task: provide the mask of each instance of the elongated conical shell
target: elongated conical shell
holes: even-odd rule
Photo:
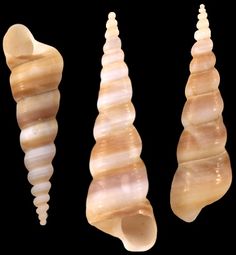
[[[57,134],[58,128],[56,118],[59,106],[60,94],[58,88],[62,75],[63,63],[63,59],[56,49],[48,45],[36,41],[30,31],[24,25],[17,24],[10,27],[3,39],[3,47],[7,64],[11,71],[10,82],[12,93],[17,105],[17,120],[21,131],[20,138],[20,142],[22,149],[25,153],[24,163],[29,172],[28,177],[29,182],[33,185],[31,192],[35,197],[34,204],[37,208],[38,217],[42,226],[46,224],[49,196],[49,191],[51,186],[50,179],[53,173],[52,161],[55,155],[55,150],[54,140]]]
[[[214,53],[212,51],[213,43],[210,37],[211,33],[204,5],[200,5],[197,27],[199,29],[195,32],[195,36],[196,41],[192,48],[191,53],[193,58],[190,64],[190,75],[187,83],[185,92],[187,100],[182,113],[182,121],[184,128],[178,144],[177,151],[178,168],[176,172],[172,183],[170,199],[173,212],[179,217],[185,221],[190,222],[196,218],[202,208],[218,200],[226,193],[230,186],[232,177],[230,161],[228,154],[225,149],[226,139],[226,129],[222,120],[223,103],[220,92],[218,88],[220,80],[219,74],[214,66],[216,61]]]
[[[121,239],[126,249],[132,251],[143,251],[147,250],[153,246],[155,242],[157,233],[157,229],[152,207],[146,197],[148,190],[148,180],[145,166],[140,157],[142,146],[140,137],[133,124],[135,117],[135,110],[131,102],[132,92],[131,82],[128,76],[128,69],[124,61],[124,54],[121,48],[121,42],[118,36],[119,34],[115,17],[115,13],[110,13],[108,21],[106,25],[107,29],[105,36],[106,40],[104,47],[104,53],[102,60],[101,82],[98,100],[98,106],[99,114],[96,120],[94,130],[94,135],[96,143],[91,153],[90,164],[90,169],[93,179],[88,192],[86,211],[87,218],[90,224],[105,232]]]

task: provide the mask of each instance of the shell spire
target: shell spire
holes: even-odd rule
[[[96,142],[92,150],[90,160],[90,171],[93,177],[93,181],[89,187],[86,206],[86,216],[90,224],[107,233],[121,239],[126,249],[130,251],[144,251],[150,249],[156,241],[157,229],[153,211],[150,203],[146,197],[148,190],[148,180],[145,166],[140,157],[142,146],[141,140],[139,135],[133,124],[135,117],[135,109],[131,102],[132,92],[131,82],[128,75],[128,68],[124,61],[124,54],[121,48],[121,42],[114,11],[108,14],[108,20],[106,24],[107,29],[105,35],[106,41],[103,50],[101,78],[100,89],[98,99],[98,106],[99,114],[96,120],[94,128],[94,135]]]
[[[204,4],[200,5],[197,26],[197,30],[194,35],[196,41],[191,50],[191,53],[193,58],[190,64],[190,73],[185,90],[185,94],[187,99],[182,112],[182,122],[184,129],[180,137],[177,149],[178,168],[174,176],[172,184],[170,197],[172,210],[179,217],[187,222],[192,222],[199,214],[202,208],[220,199],[227,191],[231,185],[232,175],[230,161],[228,154],[225,147],[227,136],[226,129],[222,119],[223,101],[219,89],[220,77],[218,72],[215,67],[216,58],[212,51],[213,43],[210,38],[211,34]]]
[[[198,30],[195,32],[194,37],[196,41],[198,41],[206,39],[210,39],[211,37],[211,31],[209,27],[209,22],[207,18],[207,15],[205,7],[202,3],[199,8],[198,21],[196,26]]]
[[[50,178],[53,173],[52,161],[55,155],[56,149],[54,143],[58,128],[56,119],[56,115],[59,107],[60,94],[58,88],[62,76],[63,60],[59,52],[54,48],[35,40],[28,28],[21,24],[17,24],[10,27],[6,33],[3,40],[3,47],[7,64],[11,71],[10,82],[13,97],[17,104],[17,121],[21,130],[20,139],[21,148],[25,153],[24,163],[29,172],[28,175],[28,180],[33,186],[30,192],[35,196],[33,204],[37,207],[36,211],[41,225],[46,225],[49,196],[49,191],[51,187]]]

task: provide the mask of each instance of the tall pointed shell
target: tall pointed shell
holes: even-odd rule
[[[230,186],[232,177],[229,156],[225,149],[226,139],[226,130],[222,119],[223,103],[220,93],[218,89],[220,78],[218,72],[214,66],[216,61],[214,53],[212,51],[213,43],[210,37],[211,33],[204,5],[200,5],[197,27],[199,29],[195,32],[195,36],[196,41],[192,48],[191,53],[193,58],[190,64],[190,75],[187,83],[185,92],[187,100],[182,113],[182,121],[184,128],[178,144],[177,151],[178,168],[176,172],[172,183],[170,199],[173,212],[184,221],[189,222],[194,221],[202,208],[218,200],[226,193]]]
[[[128,76],[128,69],[124,61],[124,54],[121,48],[121,42],[118,36],[119,33],[114,13],[109,13],[109,18],[106,25],[107,29],[105,36],[106,40],[104,47],[104,53],[102,60],[101,82],[98,100],[98,106],[99,114],[96,120],[94,130],[94,135],[96,143],[91,153],[90,164],[90,170],[93,177],[94,178],[89,188],[87,199],[86,212],[88,222],[99,229],[109,234],[121,239],[126,249],[132,251],[143,251],[147,250],[153,246],[156,240],[157,230],[152,208],[146,197],[148,190],[148,180],[145,166],[140,157],[142,146],[140,137],[133,124],[135,117],[135,110],[131,101],[132,91],[131,82]]]
[[[51,185],[49,180],[53,173],[52,159],[54,158],[56,149],[54,143],[58,128],[56,118],[55,119],[59,106],[60,94],[58,88],[61,79],[63,66],[63,59],[56,49],[48,45],[36,41],[30,31],[24,25],[17,24],[10,27],[3,39],[3,47],[7,64],[11,71],[10,82],[12,93],[17,105],[17,120],[21,131],[20,138],[20,142],[22,149],[25,153],[24,163],[29,172],[28,177],[29,182],[33,185],[31,192],[35,197],[34,204],[37,208],[37,212],[41,226],[46,224],[49,196],[49,192]]]

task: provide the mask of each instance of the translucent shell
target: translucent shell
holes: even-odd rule
[[[56,150],[54,142],[58,129],[56,118],[59,106],[60,94],[58,88],[62,76],[63,60],[58,51],[54,48],[48,45],[36,41],[30,31],[24,25],[17,24],[10,27],[3,39],[3,47],[7,64],[11,71],[10,83],[13,96],[17,104],[16,114],[18,123],[21,130],[20,138],[20,142],[22,149],[25,153],[24,163],[29,172],[28,177],[29,182],[33,185],[31,192],[35,197],[34,204],[37,208],[38,217],[42,226],[46,224],[49,196],[49,191],[51,186],[50,179],[53,173],[52,161],[55,155]]]
[[[101,82],[98,100],[98,106],[99,114],[96,120],[94,128],[94,135],[96,143],[91,153],[90,164],[90,169],[93,179],[88,191],[86,211],[87,219],[90,224],[107,233],[121,239],[126,249],[132,251],[144,251],[150,249],[154,244],[156,240],[157,230],[152,208],[146,197],[148,190],[148,180],[145,166],[140,157],[142,147],[142,143],[139,135],[133,124],[135,117],[135,109],[131,102],[132,92],[131,82],[128,75],[128,69],[124,61],[124,54],[121,48],[121,42],[118,36],[119,34],[115,13],[110,13],[106,26],[107,30],[105,34],[106,42],[104,46],[104,53],[102,60]]]
[[[197,27],[198,28],[194,36],[196,41],[192,48],[191,53],[193,58],[190,64],[190,75],[187,83],[185,92],[187,100],[182,113],[182,122],[184,129],[180,137],[177,149],[178,168],[174,176],[172,184],[170,197],[172,210],[179,217],[188,223],[195,220],[202,208],[220,199],[227,191],[231,184],[232,177],[230,161],[228,154],[225,149],[226,139],[226,129],[222,120],[223,102],[220,92],[218,88],[220,80],[219,73],[214,67],[216,60],[214,53],[212,51],[213,43],[210,37],[211,33],[204,5],[200,5]]]

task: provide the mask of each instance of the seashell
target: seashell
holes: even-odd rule
[[[140,156],[142,145],[140,137],[133,124],[135,117],[135,109],[131,102],[132,92],[131,82],[128,73],[128,68],[124,61],[124,54],[121,48],[121,42],[114,12],[108,14],[108,20],[106,24],[107,29],[105,34],[106,42],[103,49],[101,80],[97,106],[98,106],[99,114],[96,120],[94,128],[94,135],[96,143],[91,152],[90,165],[90,170],[93,177],[94,178],[89,188],[86,206],[86,215],[89,223],[99,229],[113,236],[120,238],[127,250],[132,251],[144,251],[150,249],[155,243],[157,232],[157,228],[151,204],[146,197],[148,190],[148,180],[145,166]]]
[[[212,51],[213,43],[210,38],[211,34],[204,4],[200,5],[197,26],[198,30],[196,31],[194,36],[196,41],[191,50],[191,53],[193,58],[190,64],[190,75],[188,79],[185,91],[187,100],[184,106],[182,114],[182,122],[184,129],[180,137],[177,149],[178,168],[173,179],[170,196],[171,207],[173,211],[178,217],[187,222],[194,221],[200,212],[202,208],[220,199],[227,191],[231,184],[232,177],[230,161],[227,151],[225,149],[227,135],[222,116],[223,106],[223,101],[218,87],[220,82],[219,74],[215,67],[216,58]]]
[[[28,177],[29,182],[33,185],[31,191],[34,196],[34,205],[38,208],[36,209],[41,226],[46,224],[49,196],[49,191],[51,186],[50,179],[53,173],[52,161],[55,155],[56,149],[54,144],[54,140],[57,134],[58,128],[57,122],[55,118],[59,107],[60,94],[58,88],[62,76],[63,64],[63,59],[56,49],[48,45],[42,43],[35,40],[28,28],[21,24],[17,24],[10,27],[6,33],[3,40],[3,47],[7,64],[11,71],[10,82],[12,94],[17,104],[17,121],[21,131],[20,138],[20,142],[22,149],[25,153],[24,163],[29,172]]]

